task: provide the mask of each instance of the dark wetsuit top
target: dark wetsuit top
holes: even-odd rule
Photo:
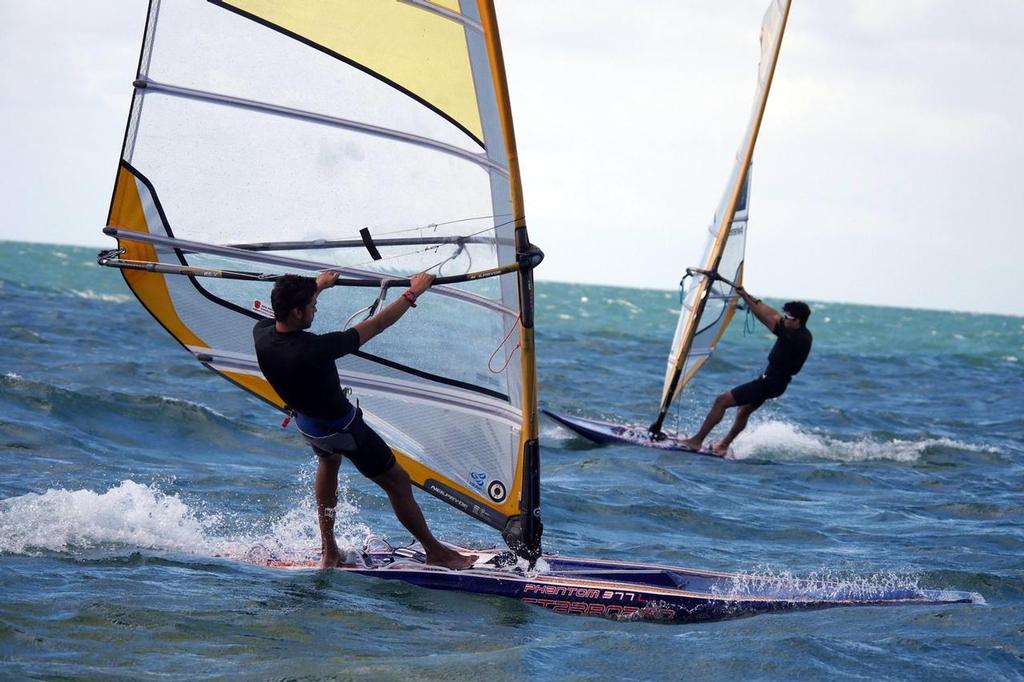
[[[324,334],[314,334],[306,331],[278,332],[272,319],[258,321],[253,330],[257,359],[264,376],[289,407],[305,415],[322,420],[335,420],[349,414],[353,407],[343,393],[334,360],[359,349],[360,342],[358,332],[354,329]]]
[[[800,371],[809,354],[812,344],[812,336],[809,330],[804,327],[790,330],[786,328],[781,318],[772,332],[778,337],[768,357],[768,367],[765,372],[765,376],[789,379]]]
[[[335,360],[358,349],[360,344],[359,334],[355,329],[319,335],[304,331],[280,333],[275,330],[275,320],[258,321],[253,330],[257,359],[264,376],[290,408],[297,412],[296,420],[303,435],[320,457],[341,454],[350,459],[365,477],[374,478],[389,471],[395,465],[395,457],[383,439],[363,421],[362,410],[354,408],[341,389]]]
[[[777,340],[769,354],[767,368],[762,376],[755,380],[735,387],[730,391],[737,405],[753,405],[756,409],[767,400],[779,397],[784,393],[792,377],[800,371],[809,354],[812,343],[812,334],[805,328],[787,329],[781,318],[772,332],[777,336]]]

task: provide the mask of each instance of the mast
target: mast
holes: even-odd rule
[[[540,512],[540,459],[534,335],[534,285],[532,268],[538,265],[544,254],[530,244],[525,217],[525,210],[520,171],[503,55],[493,0],[479,0],[478,4],[492,62],[496,97],[505,138],[514,221],[516,256],[521,265],[518,274],[520,301],[520,347],[522,411],[521,450],[522,456],[520,516],[512,518],[502,535],[512,550],[532,563],[541,555],[541,537],[543,529]]]

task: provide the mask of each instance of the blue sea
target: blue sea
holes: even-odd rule
[[[315,461],[291,429],[281,430],[279,414],[198,365],[137,303],[116,271],[95,266],[94,249],[2,242],[0,257],[0,679],[576,680],[625,679],[1024,680],[1024,318],[812,302],[815,350],[785,396],[756,412],[729,460],[588,444],[546,420],[542,427],[542,484],[546,550],[560,554],[683,565],[785,579],[807,577],[977,592],[979,604],[890,608],[866,607],[763,616],[702,625],[658,625],[561,615],[503,598],[441,592],[336,572],[274,570],[222,558],[260,543],[282,553],[317,544],[311,490]],[[655,413],[679,302],[677,292],[540,282],[537,286],[538,369],[542,404],[550,409],[647,425]],[[684,394],[668,425],[692,432],[717,393],[759,374],[773,339],[738,315],[711,361]],[[345,466],[338,535],[352,547],[372,532],[397,544],[409,541],[376,487]],[[420,492],[427,519],[441,538],[465,546],[490,547],[501,542],[496,533]]]

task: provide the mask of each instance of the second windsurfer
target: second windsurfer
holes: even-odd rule
[[[712,448],[712,452],[721,456],[725,456],[731,443],[746,427],[749,416],[766,401],[781,396],[785,391],[792,377],[800,371],[811,349],[812,336],[806,325],[810,312],[809,305],[800,301],[792,301],[785,304],[781,314],[773,308],[752,296],[741,286],[735,289],[751,311],[777,338],[768,358],[767,370],[758,378],[718,395],[698,432],[690,438],[680,442],[695,451],[700,450],[706,437],[724,416],[726,408],[737,407],[734,423],[725,437]]]

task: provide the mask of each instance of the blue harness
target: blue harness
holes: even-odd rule
[[[357,409],[354,405],[350,405],[350,409],[342,416],[332,419],[326,420],[311,417],[302,413],[297,412],[295,417],[297,427],[304,436],[315,438],[324,438],[345,430],[350,426],[355,418]]]

